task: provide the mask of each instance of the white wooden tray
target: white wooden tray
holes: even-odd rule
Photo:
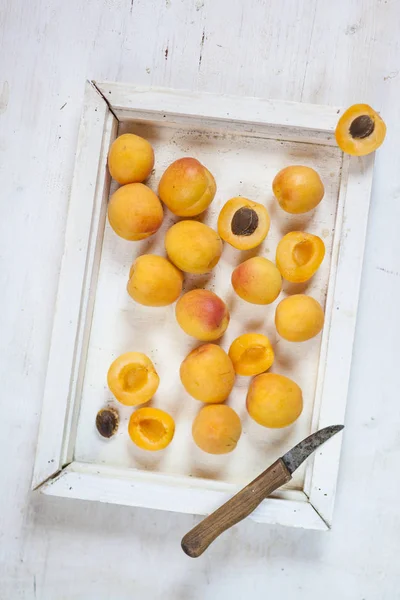
[[[199,514],[211,512],[297,442],[320,427],[343,422],[344,418],[373,169],[373,156],[349,159],[336,147],[333,132],[341,110],[336,108],[146,88],[109,83],[87,83],[80,131],[44,397],[33,485],[48,494]],[[239,378],[229,401],[243,420],[243,434],[236,450],[227,456],[211,456],[199,450],[191,439],[191,423],[201,405],[183,391],[178,374],[180,361],[197,344],[180,330],[175,321],[174,306],[152,309],[136,305],[125,292],[129,268],[136,255],[145,252],[163,253],[163,232],[177,219],[167,211],[162,230],[155,236],[140,243],[127,242],[114,234],[105,219],[110,183],[106,162],[109,145],[120,132],[132,131],[147,138],[155,147],[156,165],[148,184],[155,190],[160,176],[169,163],[185,154],[196,157],[210,169],[217,181],[217,195],[204,220],[214,228],[221,205],[232,196],[242,195],[267,205],[273,225],[265,242],[257,251],[242,253],[226,245],[221,260],[211,277],[185,277],[185,290],[205,285],[223,297],[231,311],[231,323],[221,345],[227,350],[234,337],[246,331],[266,332],[276,347],[276,362],[271,370],[291,376],[303,389],[305,411],[292,427],[272,431],[255,424],[246,413],[245,400],[249,379]],[[305,291],[325,305],[326,319],[323,335],[302,344],[293,344],[277,338],[273,325],[275,304],[265,307],[250,305],[236,297],[229,283],[233,267],[254,253],[274,259],[276,245],[285,232],[302,229],[323,237],[327,251],[323,265],[309,284],[285,284],[280,300],[287,293]],[[106,385],[106,374],[112,359],[129,349],[149,353],[160,375],[161,385],[152,403],[169,411],[176,418],[176,433],[172,444],[162,452],[152,454],[139,450],[129,440],[126,424],[133,409],[117,405],[122,419],[118,434],[108,441],[99,436],[95,427],[96,412],[107,403],[115,403]],[[326,530],[331,525],[342,435],[338,434],[296,473],[290,484],[262,503],[252,516],[257,521]],[[289,164],[306,164],[318,170],[325,184],[326,194],[320,205],[310,215],[292,216],[280,210],[271,193],[273,175]]]

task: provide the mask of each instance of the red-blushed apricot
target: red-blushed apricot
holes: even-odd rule
[[[324,195],[324,186],[318,173],[313,168],[297,165],[283,168],[276,176],[273,181],[273,192],[279,203],[282,209],[291,214],[300,214],[305,213],[315,208],[321,201]]]
[[[148,254],[139,256],[134,262],[130,270],[127,290],[130,296],[138,303],[148,306],[158,307],[168,305],[176,301],[182,291],[183,277],[182,273],[171,263],[166,259],[160,256]]]
[[[275,323],[278,334],[286,340],[294,342],[301,342],[306,341],[314,337],[322,330],[324,322],[324,312],[320,304],[313,298],[309,296],[301,294],[297,294],[284,299],[277,305],[275,316]]]
[[[117,432],[119,424],[119,414],[117,410],[113,407],[106,407],[99,410],[96,416],[96,427],[98,431],[101,436],[106,438],[110,438]]]
[[[203,212],[211,204],[216,192],[216,184],[214,178],[207,168],[194,158],[187,157],[179,159],[172,163],[166,170],[162,176],[159,185],[158,192],[161,199],[172,212],[177,215],[183,217],[189,217],[196,216]]]
[[[337,143],[343,152],[351,155],[360,156],[366,155],[376,150],[384,141],[386,134],[386,125],[378,113],[367,104],[355,104],[347,109],[340,118],[336,128],[335,135]]]
[[[218,231],[221,238],[235,248],[242,250],[248,250],[256,247],[264,240],[268,233],[270,226],[270,218],[267,209],[262,205],[243,197],[235,197],[226,202],[221,211],[218,220]]]
[[[204,224],[196,221],[184,220],[173,225],[167,232],[165,238],[165,247],[169,258],[173,264],[183,271],[193,274],[204,274],[209,272],[215,267],[219,260],[222,252],[223,246],[221,239],[216,231]]]
[[[225,454],[234,450],[241,435],[242,430],[240,418],[234,410],[226,405],[220,404],[218,405],[209,405],[202,408],[197,415],[193,422],[192,431],[193,438],[197,446],[204,451],[211,454]]]
[[[203,344],[189,353],[182,363],[180,369],[180,375],[181,381],[187,392],[194,398],[206,403],[219,403],[224,401],[229,395],[233,387],[235,379],[235,372],[231,361],[229,357],[222,348],[214,344]]]
[[[175,423],[172,417],[167,413],[161,409],[150,407],[145,407],[135,410],[130,418],[128,426],[128,432],[131,439],[139,448],[150,451],[156,451],[164,449],[169,445],[173,438],[175,430]]]
[[[250,385],[246,402],[248,413],[256,422],[265,427],[272,428],[281,428],[292,424],[301,414],[303,407],[303,403],[302,392],[299,386],[292,380],[282,375],[270,373],[264,373],[254,378]]]
[[[108,386],[111,391],[119,402],[128,406],[135,406],[149,401],[158,389],[159,381],[159,377],[151,360],[145,354],[137,352],[128,352],[119,356],[111,365],[108,372],[107,379]]]
[[[224,302],[214,293],[208,290],[200,289],[195,289],[184,294],[178,301],[176,305],[176,317],[178,323],[185,333],[201,341],[213,341],[221,337],[227,329],[230,318],[229,312]]]
[[[108,157],[108,165],[111,176],[121,185],[138,182],[143,182],[150,174],[154,165],[154,152],[150,143],[142,137],[128,133],[120,136],[115,140],[111,146]]]
[[[142,183],[133,183],[122,186],[111,196],[108,208],[108,216],[111,227],[120,237],[132,241],[142,240],[152,235],[158,230],[162,223],[163,219],[163,209],[161,203],[155,193]]]
[[[252,376],[257,375],[266,371],[271,367],[274,361],[274,352],[268,337],[264,335],[255,333],[247,333],[236,338],[232,343],[229,350],[229,356],[233,364],[236,374],[244,376]]]
[[[276,254],[276,264],[281,274],[287,281],[299,283],[307,281],[313,276],[320,266],[325,256],[325,245],[321,238],[315,235],[309,233],[293,231],[287,234],[281,239],[277,247]]]
[[[254,304],[259,304],[263,305],[272,303],[278,296],[282,287],[282,277],[277,267],[269,260],[263,257],[256,256],[249,259],[238,265],[234,270],[231,277],[232,285],[235,291],[242,299]]]

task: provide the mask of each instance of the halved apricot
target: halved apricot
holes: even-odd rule
[[[149,401],[156,392],[159,385],[159,377],[151,360],[145,354],[137,352],[128,352],[119,356],[111,365],[108,372],[107,379],[108,387],[118,401],[127,406],[135,406]]]
[[[152,146],[146,139],[131,133],[127,133],[119,136],[113,143],[109,151],[108,160],[109,171],[112,177],[119,183],[123,185],[131,183],[144,181],[150,174],[154,165],[154,152]]]
[[[243,197],[235,197],[226,202],[221,211],[218,220],[218,232],[222,239],[234,247],[241,250],[246,250],[251,249],[257,246],[264,240],[268,233],[270,226],[270,218],[267,209],[259,203],[255,202]]]
[[[318,173],[310,167],[298,165],[294,165],[282,169],[275,177],[273,181],[273,192],[283,210],[292,214],[300,214],[305,213],[315,208],[321,201],[324,195],[324,186]]]
[[[151,407],[139,408],[131,415],[128,426],[128,432],[131,439],[139,448],[151,451],[157,451],[166,448],[172,440],[175,432],[175,423],[172,417],[167,413],[160,409]]]
[[[374,151],[383,143],[386,133],[386,125],[378,113],[367,104],[355,104],[348,108],[340,118],[335,131],[336,142],[343,152],[351,155],[360,156],[366,155]]]
[[[192,428],[192,435],[197,446],[204,451],[211,454],[225,454],[234,450],[241,435],[242,430],[240,418],[232,408],[226,405],[221,404],[219,405],[210,405],[202,408],[194,420]]]
[[[169,305],[176,301],[182,291],[183,277],[182,273],[171,263],[163,257],[156,255],[140,255],[131,266],[127,288],[129,295],[137,302],[146,306],[159,307]]]
[[[232,362],[224,350],[218,346],[210,343],[211,344],[203,344],[189,353],[182,363],[180,369],[180,375],[181,381],[186,390],[193,398],[206,403],[219,403],[224,401],[229,395],[233,387],[235,379],[235,374]]]
[[[298,283],[307,281],[315,274],[322,262],[325,254],[325,245],[321,238],[315,235],[309,233],[293,231],[287,234],[282,238],[278,244],[276,252],[276,264],[283,278],[288,281]]]
[[[268,337],[264,335],[255,333],[248,333],[240,336],[235,339],[231,345],[229,351],[229,356],[232,361],[236,374],[246,376],[253,376],[262,373],[270,368],[274,360],[274,352]]]
[[[324,312],[319,302],[312,297],[302,294],[295,294],[284,299],[277,305],[275,316],[275,323],[278,334],[286,340],[294,342],[301,342],[306,341],[314,337],[322,330],[324,322]]]
[[[177,321],[181,328],[189,335],[201,341],[213,341],[221,337],[227,329],[230,319],[229,311],[221,298],[211,291],[202,289],[195,289],[184,294],[178,301],[176,307],[176,315]]]
[[[282,277],[277,267],[269,260],[264,257],[257,256],[249,259],[243,262],[236,267],[232,273],[231,279],[232,285],[236,293],[244,300],[251,303],[264,305],[272,303],[278,296],[282,287]]]
[[[254,378],[250,385],[246,401],[247,409],[250,415],[256,422],[265,427],[272,428],[280,428],[285,427],[293,423],[301,414],[303,407],[303,403],[302,392],[299,386],[292,380],[282,375],[271,373],[264,373]]]

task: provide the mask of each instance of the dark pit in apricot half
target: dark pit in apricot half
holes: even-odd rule
[[[383,143],[386,133],[386,125],[378,113],[367,104],[356,104],[347,109],[340,118],[335,131],[336,140],[342,151],[348,154],[358,156],[366,155],[374,151]]]
[[[218,233],[222,239],[234,247],[241,250],[246,250],[251,249],[257,246],[264,240],[268,233],[270,225],[270,218],[267,209],[262,205],[258,203],[242,197],[236,197],[227,201],[220,213],[218,220]]]
[[[96,427],[101,436],[107,438],[111,438],[116,432],[118,428],[119,424],[119,415],[117,410],[113,407],[107,407],[99,410],[96,416]]]

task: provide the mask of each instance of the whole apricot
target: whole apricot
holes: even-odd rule
[[[179,159],[172,163],[166,170],[162,176],[159,185],[158,192],[161,199],[172,212],[177,215],[183,217],[190,217],[198,215],[204,211],[211,204],[216,192],[216,184],[214,178],[207,168],[200,163],[197,159],[187,157]]]
[[[351,155],[360,156],[366,155],[376,150],[384,141],[386,134],[386,125],[378,113],[367,104],[355,104],[347,109],[340,118],[336,128],[335,135],[337,143],[343,152]]]
[[[193,438],[197,446],[204,451],[211,454],[225,454],[234,450],[241,435],[242,430],[240,418],[234,410],[226,405],[221,404],[205,406],[201,409],[194,420],[192,428],[192,432]]]
[[[278,296],[282,287],[282,277],[277,267],[269,260],[263,257],[257,256],[249,259],[238,265],[234,270],[231,277],[232,285],[236,293],[244,300],[251,303],[264,305],[272,303]]]
[[[275,316],[275,323],[278,334],[286,340],[294,342],[302,342],[310,339],[314,337],[322,330],[324,322],[324,312],[320,304],[313,298],[309,296],[301,294],[297,294],[284,299],[277,305]]]
[[[138,182],[143,182],[150,174],[154,166],[154,152],[150,143],[142,137],[128,133],[120,136],[113,142],[109,151],[108,160],[108,165],[111,176],[121,185]]]
[[[159,383],[159,377],[151,360],[145,354],[137,352],[128,352],[119,356],[111,365],[108,371],[107,379],[108,387],[114,395],[116,399],[124,405],[131,406],[142,404],[150,400],[157,390]]]
[[[256,422],[265,427],[272,428],[281,428],[292,424],[301,414],[303,407],[303,403],[302,392],[299,386],[292,380],[282,375],[270,373],[264,373],[254,378],[250,385],[246,402],[248,413]]]
[[[173,438],[175,430],[175,423],[172,417],[167,413],[161,409],[150,407],[145,407],[135,410],[130,418],[128,426],[128,432],[131,439],[138,447],[145,450],[154,451],[162,450],[168,446]]]
[[[319,175],[315,170],[309,167],[296,165],[284,168],[276,175],[273,181],[273,192],[279,203],[282,209],[291,214],[300,214],[305,213],[315,208],[321,201],[324,195],[324,187]]]
[[[129,295],[138,303],[148,306],[166,306],[176,301],[182,291],[183,275],[175,266],[166,259],[160,256],[148,254],[139,256],[131,266],[127,288]]]
[[[231,345],[229,351],[229,356],[233,364],[236,374],[244,376],[253,376],[262,373],[270,368],[274,361],[274,352],[268,337],[264,335],[255,333],[248,333],[240,336],[235,339]]]
[[[287,234],[281,239],[277,247],[276,254],[276,264],[283,278],[291,282],[304,282],[310,279],[318,269],[324,259],[325,253],[325,246],[323,240],[315,235],[303,232],[294,231]]]
[[[183,361],[180,368],[180,375],[181,381],[187,392],[194,398],[206,403],[219,403],[224,401],[229,395],[233,387],[235,379],[235,372],[231,361],[229,357],[222,348],[214,344],[204,344],[190,352],[188,356]]]
[[[235,197],[226,202],[221,211],[218,220],[218,231],[221,238],[235,248],[242,250],[248,250],[256,247],[264,240],[268,233],[270,226],[270,218],[267,209],[262,205],[243,197]]]
[[[184,220],[173,225],[167,232],[165,238],[165,247],[169,258],[173,264],[183,271],[193,274],[204,274],[209,272],[215,267],[219,260],[222,252],[223,245],[221,239],[216,231],[204,224],[196,221]]]
[[[161,203],[155,193],[149,188],[141,183],[132,183],[121,187],[113,193],[110,199],[108,207],[108,216],[111,227],[122,238],[133,241],[144,239],[152,235],[158,230],[162,223],[163,219],[163,209]]]
[[[199,289],[195,289],[184,294],[178,301],[176,307],[176,317],[178,323],[185,333],[201,341],[213,341],[221,337],[227,329],[230,318],[229,312],[225,304],[219,296],[209,290]]]

